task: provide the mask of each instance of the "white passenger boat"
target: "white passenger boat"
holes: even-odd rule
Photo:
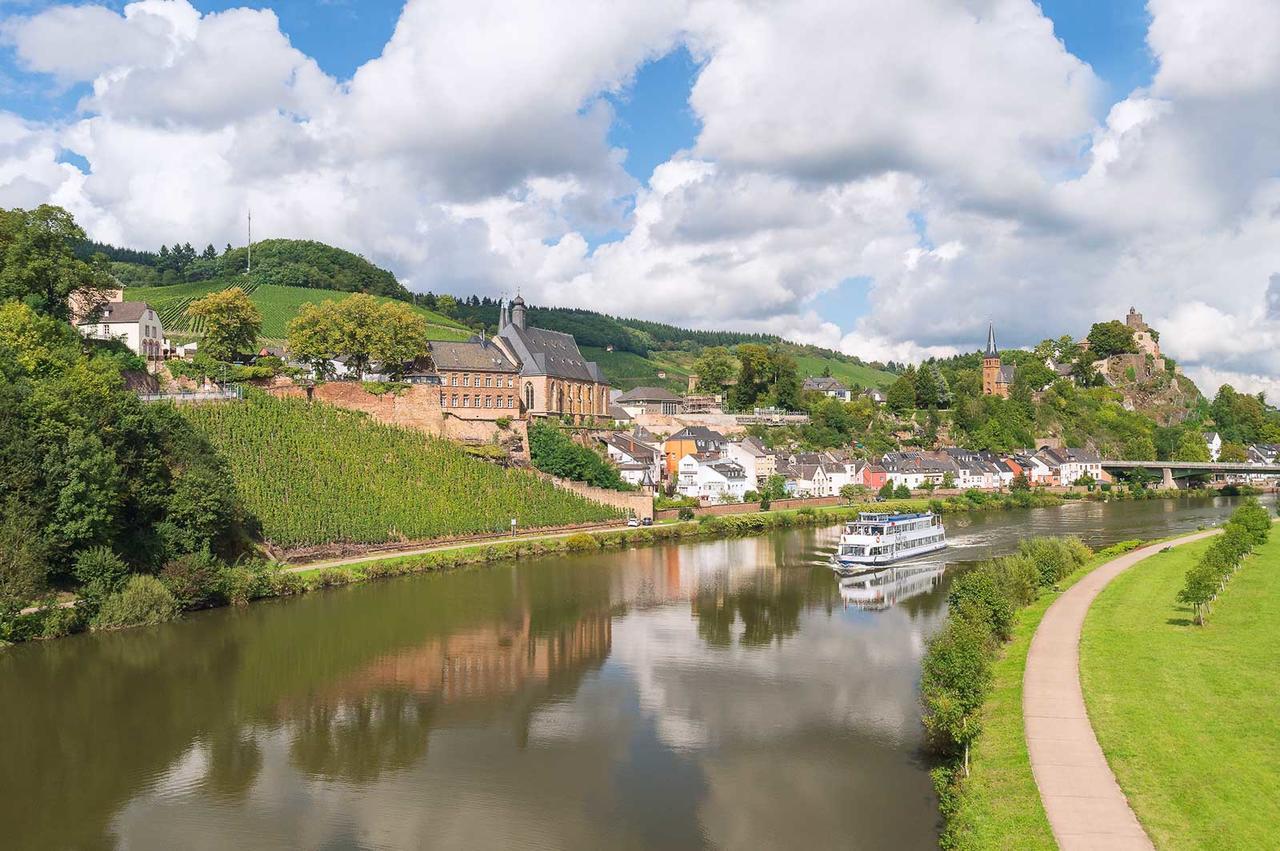
[[[902,514],[874,513],[862,512],[857,520],[846,524],[836,552],[833,556],[834,568],[843,575],[871,567],[885,565],[944,549],[946,545],[945,533],[940,516],[929,512]]]

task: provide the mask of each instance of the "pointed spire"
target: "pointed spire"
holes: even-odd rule
[[[993,324],[989,324],[989,328],[987,345],[985,355],[986,358],[994,358],[999,356],[998,350],[996,346]]]

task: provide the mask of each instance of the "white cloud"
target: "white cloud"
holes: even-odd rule
[[[1101,113],[1100,85],[1089,67],[1068,53],[1033,0],[802,0],[786,4],[709,0],[610,3],[409,0],[387,47],[346,81],[334,80],[288,41],[272,12],[238,9],[202,16],[184,0],[144,0],[118,13],[92,6],[60,6],[3,22],[3,36],[24,68],[93,86],[76,121],[44,125],[0,115],[0,201],[11,205],[53,200],[68,206],[96,237],[131,244],[238,240],[251,205],[257,233],[325,239],[389,265],[414,288],[491,293],[521,288],[529,298],[710,327],[766,330],[872,357],[900,360],[976,348],[990,319],[1008,346],[1074,332],[1137,304],[1163,333],[1161,344],[1195,376],[1255,382],[1280,372],[1267,302],[1280,218],[1280,8],[1273,3],[1151,0],[1149,46],[1158,66],[1153,82]],[[636,186],[607,140],[613,113],[604,93],[625,91],[640,64],[684,42],[702,63],[689,102],[702,127],[696,141]],[[814,299],[852,277],[869,279],[868,314],[857,321],[814,314]],[[68,149],[88,159],[89,174],[57,160]],[[1215,343],[1207,327],[1230,328],[1232,341]],[[592,236],[612,231],[622,238],[593,248]]]

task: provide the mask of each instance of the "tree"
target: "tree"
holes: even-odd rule
[[[1090,351],[1095,359],[1103,359],[1116,354],[1129,353],[1135,353],[1137,348],[1133,338],[1133,330],[1124,323],[1118,320],[1111,320],[1106,322],[1096,323],[1092,326],[1087,337]]]
[[[398,378],[402,375],[404,366],[418,358],[426,355],[429,349],[428,331],[425,318],[405,303],[388,301],[380,304],[376,312],[376,322],[373,330],[370,348],[372,359],[384,364],[384,370],[393,377]]]
[[[1210,462],[1209,450],[1203,436],[1193,430],[1186,430],[1182,436],[1172,460],[1190,462]]]
[[[909,375],[903,373],[890,387],[886,395],[886,403],[890,410],[898,414],[904,414],[913,409],[916,401],[916,390],[914,382]]]
[[[254,352],[262,324],[262,317],[257,307],[238,286],[212,293],[191,303],[187,309],[187,315],[204,321],[202,351],[217,360],[229,361],[241,352]]]
[[[1222,445],[1219,454],[1219,461],[1233,463],[1242,463],[1248,461],[1248,449],[1242,444],[1234,442],[1227,442]]]
[[[953,489],[955,486],[955,477],[953,473],[947,470],[943,475],[941,485],[942,489]]]
[[[929,365],[923,365],[916,375],[915,384],[915,407],[923,409],[933,407],[938,404],[938,390],[933,371]]]
[[[218,255],[216,250],[210,242],[201,254],[201,259],[206,260],[216,260]]]
[[[890,499],[894,497],[894,484],[887,479],[878,490],[876,495],[881,499]]]
[[[728,348],[723,346],[712,346],[704,349],[701,355],[694,363],[693,370],[698,378],[698,390],[705,392],[721,392],[737,374],[738,362]]]
[[[447,294],[443,294],[436,297],[436,304],[435,309],[444,316],[451,317],[455,316],[457,312],[458,306],[457,300],[452,296]]]
[[[38,312],[63,320],[70,319],[72,299],[91,309],[105,301],[105,292],[110,286],[110,279],[100,256],[94,264],[86,263],[75,255],[74,246],[86,240],[86,235],[66,210],[52,205],[42,205],[33,210],[13,209],[0,211],[0,301],[14,300],[23,302]]]
[[[1010,491],[1030,491],[1030,483],[1025,473],[1020,472],[1010,481]]]
[[[762,490],[762,497],[772,501],[786,498],[787,494],[785,477],[780,474],[775,473],[767,478],[764,486]]]
[[[897,485],[897,486],[894,490],[894,497],[898,499],[909,499],[911,496],[911,491],[905,481]]]
[[[43,590],[46,580],[47,566],[34,513],[23,507],[16,497],[11,496],[0,504],[0,641],[4,641],[8,635],[8,623]]]

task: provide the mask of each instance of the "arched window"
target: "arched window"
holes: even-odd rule
[[[531,382],[526,382],[525,389],[525,406],[527,411],[532,411],[534,404],[534,389]]]

